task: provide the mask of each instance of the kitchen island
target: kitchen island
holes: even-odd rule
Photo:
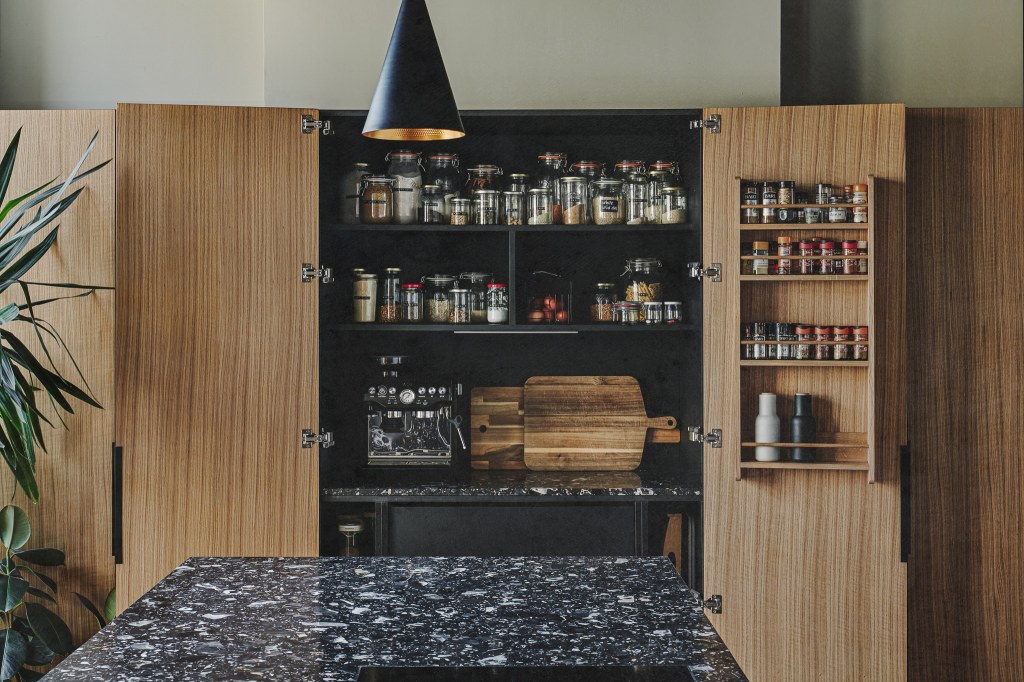
[[[190,558],[51,672],[47,680],[168,680],[191,679],[356,681],[362,668],[386,666],[452,668],[542,666],[601,666],[627,680],[636,665],[653,671],[667,665],[698,681],[729,681],[746,679],[704,614],[696,597],[677,576],[668,559],[599,557],[477,558],[354,557],[350,558]]]

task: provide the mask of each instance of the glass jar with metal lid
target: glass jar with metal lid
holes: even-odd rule
[[[498,224],[499,212],[499,200],[500,194],[498,190],[486,189],[476,190],[473,196],[472,201],[473,215],[472,220],[473,224],[482,225],[494,225]]]
[[[582,177],[586,179],[586,183],[587,197],[585,202],[586,224],[593,224],[594,221],[592,213],[592,198],[589,193],[593,182],[601,178],[603,175],[604,164],[598,161],[586,160],[581,160],[572,164],[570,168],[571,175]]]
[[[342,177],[341,186],[342,203],[341,209],[342,223],[347,224],[356,224],[360,222],[360,199],[362,178],[371,175],[368,163],[354,163],[350,171]]]
[[[482,164],[467,168],[467,178],[463,195],[464,198],[472,199],[475,192],[481,190],[492,190],[501,191],[502,170],[499,166],[491,164]]]
[[[427,320],[433,324],[448,324],[451,312],[451,303],[449,293],[454,286],[455,277],[445,274],[437,274],[424,277],[426,309]]]
[[[353,282],[353,321],[359,323],[373,323],[376,318],[376,304],[378,279],[376,274],[363,272],[354,273]]]
[[[451,209],[451,200],[458,197],[461,188],[460,177],[460,162],[457,153],[439,152],[426,155],[424,182],[438,187],[443,200],[444,223],[448,222]]]
[[[562,223],[566,225],[578,225],[586,223],[587,179],[580,176],[566,176],[559,179],[559,202],[562,208]]]
[[[625,222],[625,204],[622,193],[623,184],[621,180],[606,178],[594,181],[591,185],[590,194],[592,198],[592,212],[594,224],[603,225],[621,224]]]
[[[394,214],[394,205],[393,192],[394,180],[388,177],[368,175],[362,178],[360,193],[360,213],[362,222],[366,224],[391,224]]]
[[[514,226],[523,225],[525,216],[525,196],[524,192],[518,191],[506,191],[502,193],[500,222],[505,225]]]
[[[470,199],[456,198],[451,201],[451,211],[449,221],[450,225],[469,225],[471,218],[471,203]]]
[[[445,199],[438,185],[430,184],[425,184],[422,189],[420,201],[419,218],[419,222],[423,224],[444,224],[448,222],[449,218],[445,203]]]
[[[636,302],[621,301],[613,304],[612,308],[613,322],[618,324],[630,326],[642,323],[641,314],[641,304]]]
[[[551,190],[544,188],[534,188],[529,191],[527,221],[528,225],[553,224],[553,200]]]
[[[590,308],[590,318],[592,322],[607,323],[613,321],[612,309],[614,304],[618,302],[618,297],[613,283],[596,283],[594,286],[594,293]]]
[[[626,206],[626,225],[640,225],[645,224],[649,197],[648,192],[649,188],[646,174],[633,173],[629,175],[623,185],[623,190]]]
[[[665,324],[677,324],[681,323],[683,315],[683,303],[680,301],[666,301],[664,304],[664,320]]]
[[[681,175],[679,161],[656,160],[650,163],[648,167],[650,172],[657,171],[663,171],[667,173],[669,183],[673,185],[677,185],[681,183]]]
[[[385,159],[389,164],[387,172],[387,176],[395,181],[393,186],[394,196],[394,222],[400,224],[412,224],[416,222],[420,203],[420,194],[423,183],[419,153],[408,150],[398,150],[389,153]]]
[[[402,285],[401,294],[401,318],[404,323],[419,323],[423,321],[423,286],[419,283],[407,283]]]
[[[471,293],[468,289],[454,288],[449,291],[450,306],[451,304],[448,322],[455,324],[471,324]]]
[[[545,152],[537,156],[538,161],[533,184],[535,188],[550,190],[552,197],[552,223],[561,224],[561,207],[558,194],[558,180],[566,173],[567,167],[566,153],[560,152]]]
[[[460,275],[460,286],[470,291],[470,315],[472,324],[483,324],[487,322],[487,285],[491,283],[493,279],[491,273],[475,272],[467,272]]]
[[[663,305],[661,301],[645,301],[642,305],[642,316],[646,325],[661,324],[663,319]]]
[[[523,193],[524,195],[530,190],[530,176],[523,173],[511,173],[506,176],[507,180],[506,187],[506,191],[515,191]]]
[[[636,173],[644,174],[646,171],[643,161],[637,160],[624,160],[614,163],[612,177],[625,181],[629,175]]]
[[[666,170],[650,170],[647,175],[649,185],[648,194],[648,200],[646,212],[646,222],[649,224],[661,224],[662,202],[662,198],[660,192],[663,187],[670,186],[669,175]]]
[[[400,321],[401,285],[401,269],[396,267],[385,268],[384,278],[381,283],[382,287],[378,314],[379,322],[384,323],[396,323]]]
[[[626,260],[626,271],[622,274],[625,278],[624,295],[624,300],[640,304],[649,301],[662,301],[661,271],[662,263],[658,258],[641,257]],[[642,322],[642,309],[640,313]]]
[[[661,224],[678,224],[688,222],[688,201],[686,188],[678,186],[671,186],[660,189],[661,199]]]

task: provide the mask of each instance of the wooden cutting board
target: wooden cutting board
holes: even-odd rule
[[[472,389],[471,396],[470,437],[471,445],[471,468],[478,470],[527,470],[524,455],[524,434],[523,387],[481,387]],[[646,438],[646,443],[679,443],[681,436],[679,429],[649,429]]]
[[[561,470],[603,470],[626,471],[636,469],[640,464],[648,429],[674,429],[677,424],[675,417],[648,418],[639,383],[633,376],[542,376],[529,378],[524,387],[524,462],[532,470],[556,471]]]

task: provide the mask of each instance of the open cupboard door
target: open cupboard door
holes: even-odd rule
[[[318,385],[317,282],[302,282],[301,264],[318,262],[318,135],[302,133],[301,117],[313,110],[182,106],[119,105],[117,110],[116,347],[116,435],[121,461],[123,508],[115,523],[122,522],[123,562],[117,567],[118,607],[123,610],[189,556],[318,555],[318,472],[316,451],[300,448],[301,429],[316,429]]]
[[[706,110],[705,119],[720,115],[720,133],[704,129],[703,263],[721,263],[721,282],[704,281],[705,430],[722,429],[721,448],[705,445],[705,598],[721,595],[721,613],[708,615],[752,680],[903,679],[906,675],[906,565],[901,563],[899,450],[905,439],[904,279],[905,114],[903,105],[779,107]],[[814,201],[815,183],[868,184],[867,222],[813,225],[741,224],[741,181],[792,181]],[[743,323],[763,321],[870,327],[867,361],[740,360]],[[799,238],[823,237],[868,242],[868,274],[791,276],[744,274],[741,243],[776,240],[781,234]],[[788,440],[795,393],[810,393],[818,425],[814,463],[788,462],[789,449],[781,445],[782,463],[754,461],[754,424],[761,392],[777,393],[783,445]]]

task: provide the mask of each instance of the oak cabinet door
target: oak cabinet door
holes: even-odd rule
[[[123,562],[117,574],[119,608],[125,608],[189,556],[317,555],[318,551],[318,471],[316,450],[300,449],[300,429],[316,427],[318,384],[317,284],[300,281],[300,265],[318,259],[318,138],[300,132],[300,117],[314,110],[128,104],[117,108],[116,397],[116,438],[123,451]]]
[[[905,112],[902,105],[712,109],[704,113],[721,115],[721,133],[704,133],[704,263],[722,263],[722,281],[704,284],[705,429],[722,428],[722,448],[705,447],[705,595],[722,595],[722,613],[708,615],[752,680],[903,679],[906,672],[906,564],[901,562],[899,448],[906,440],[904,331],[905,271]],[[870,185],[866,223],[748,225],[741,222],[741,181],[794,181],[799,190],[818,183]],[[859,362],[740,360],[743,324],[762,321],[870,327],[869,359]],[[868,241],[868,274],[787,276],[745,274],[741,269],[744,242],[773,241],[780,235]],[[777,393],[784,444],[796,393],[811,393],[818,422],[815,464],[755,462],[754,423],[760,392]]]

